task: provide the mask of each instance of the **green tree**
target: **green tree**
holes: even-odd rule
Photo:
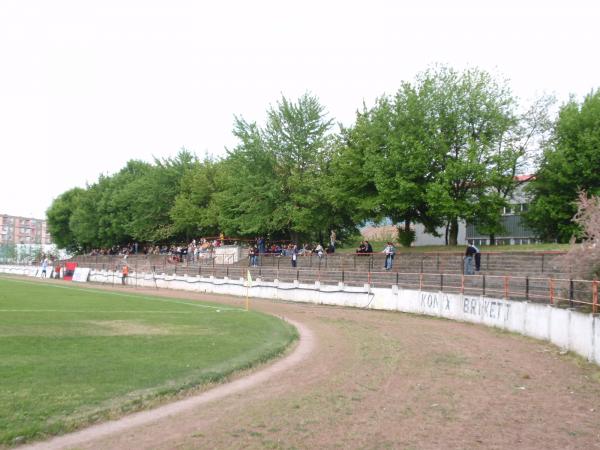
[[[131,216],[127,228],[128,233],[134,239],[140,242],[151,242],[186,239],[185,232],[178,229],[173,223],[171,215],[171,210],[181,189],[181,182],[185,175],[194,168],[197,162],[196,156],[183,148],[174,158],[158,159],[140,176],[127,185],[120,198],[123,203],[130,205]]]
[[[552,137],[542,156],[535,179],[530,184],[529,191],[532,196],[532,203],[525,217],[527,224],[537,231],[540,237],[546,240],[556,240],[560,242],[568,242],[571,237],[580,233],[580,226],[572,220],[577,211],[578,193],[583,189],[590,195],[600,195],[600,90],[595,90],[585,97],[581,104],[572,99],[561,107],[553,132]]]
[[[197,163],[196,157],[185,150],[181,150],[176,157],[158,160],[153,164],[133,160],[128,162],[124,168],[114,175],[100,175],[99,180],[83,189],[76,188],[63,194],[55,200],[47,212],[50,232],[58,246],[74,251],[125,244],[135,240],[143,242],[185,238],[185,231],[179,229],[173,224],[170,213],[176,198],[180,192],[184,175],[193,169]]]
[[[48,229],[52,237],[54,243],[60,248],[64,248],[70,251],[76,251],[80,249],[80,245],[70,227],[71,218],[79,203],[79,199],[86,193],[82,188],[73,188],[63,193],[56,198],[46,212]]]
[[[218,217],[212,205],[214,195],[217,191],[217,173],[220,169],[220,164],[207,157],[202,162],[196,161],[182,176],[180,184],[180,190],[170,211],[170,216],[173,222],[174,232],[184,236],[189,240],[193,237],[202,235],[207,236],[216,236],[219,230],[217,221]]]
[[[261,234],[273,234],[281,230],[282,226],[280,217],[275,213],[281,200],[281,191],[276,171],[276,163],[274,155],[268,151],[264,142],[261,131],[255,123],[250,123],[241,118],[236,118],[233,133],[239,139],[239,144],[228,155],[222,166],[222,170],[218,175],[218,183],[221,187],[219,192],[215,194],[215,202],[218,213],[218,222],[223,232],[228,235],[255,236]]]
[[[436,224],[427,213],[428,209],[425,196],[427,184],[435,173],[431,165],[432,161],[426,150],[428,135],[425,127],[423,106],[418,102],[417,93],[410,84],[404,83],[394,98],[379,98],[375,106],[368,111],[364,106],[362,112],[357,113],[356,124],[351,128],[342,130],[346,144],[334,159],[335,168],[334,180],[340,194],[352,209],[356,220],[378,220],[389,218],[395,223],[403,222],[404,226],[400,233],[400,240],[408,246],[415,237],[409,226],[416,222],[424,223],[432,231]]]
[[[326,117],[325,110],[316,97],[306,94],[295,103],[283,97],[275,106],[267,111],[266,127],[261,128],[240,118],[236,119],[234,133],[241,143],[228,156],[224,166],[222,190],[216,197],[219,211],[219,222],[226,233],[250,236],[264,234],[289,238],[297,242],[300,238],[317,239],[332,229],[343,230],[346,226],[345,218],[330,201],[326,180],[331,170],[330,165],[335,140],[331,133],[332,121]]]
[[[506,84],[495,81],[489,73],[473,68],[460,73],[446,66],[424,72],[417,81],[419,94],[426,107],[426,117],[427,129],[430,134],[428,150],[437,167],[437,172],[433,180],[427,187],[426,197],[432,216],[444,220],[447,224],[448,244],[457,245],[458,225],[459,220],[473,221],[479,217],[489,222],[491,217],[500,214],[499,208],[506,201],[494,187],[501,183],[510,185],[520,153],[514,146],[504,144],[504,140],[518,123],[515,111],[516,102]]]
[[[415,83],[404,83],[394,97],[384,97],[378,100],[375,106],[358,114],[355,126],[345,133],[347,144],[336,161],[341,190],[355,200],[357,215],[367,219],[391,218],[394,223],[403,223],[402,241],[409,245],[411,238],[410,223],[421,222],[429,232],[434,232],[437,226],[446,223],[450,245],[456,245],[459,219],[472,220],[478,217],[489,223],[500,216],[500,208],[505,200],[496,187],[509,188],[521,152],[506,139],[517,123],[514,111],[514,101],[507,87],[494,81],[488,73],[474,69],[461,72],[445,67],[439,67],[420,74]]]

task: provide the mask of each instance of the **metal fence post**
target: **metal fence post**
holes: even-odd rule
[[[507,299],[509,298],[509,278],[508,276],[504,276],[504,298]]]
[[[529,276],[526,276],[525,283],[525,296],[526,300],[529,300]]]
[[[545,254],[543,253],[542,252],[541,259],[541,273],[544,273]]]
[[[483,275],[482,276],[482,296],[485,296],[486,294],[486,278],[485,274]]]
[[[554,282],[552,278],[549,278],[550,299],[550,304],[554,305]]]
[[[570,307],[573,307],[574,293],[574,283],[573,279],[570,279],[569,282],[569,301]]]
[[[597,313],[598,305],[598,281],[597,279],[592,281],[592,296],[593,296],[592,300],[593,308],[592,306],[592,311],[594,314]]]

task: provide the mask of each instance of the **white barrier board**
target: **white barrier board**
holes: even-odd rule
[[[72,279],[72,281],[77,282],[87,282],[89,277],[90,272],[91,268],[85,268],[77,267],[74,272]]]

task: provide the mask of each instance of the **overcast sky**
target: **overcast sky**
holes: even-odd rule
[[[196,1],[110,0],[96,1],[0,0],[0,213],[42,218],[54,198],[69,188],[94,182],[100,173],[115,173],[129,160],[173,156],[182,146],[201,156],[206,152],[219,156],[237,143],[231,133],[234,114],[253,121],[263,122],[266,109],[283,95],[293,100],[308,91],[317,96],[335,121],[350,125],[363,101],[370,106],[376,97],[395,92],[403,80],[412,81],[417,73],[438,62],[460,69],[476,66],[508,79],[515,94],[525,102],[541,93],[554,93],[561,103],[572,93],[580,99],[600,84],[600,69],[598,24],[600,5],[598,1],[391,1],[234,1],[206,2]]]

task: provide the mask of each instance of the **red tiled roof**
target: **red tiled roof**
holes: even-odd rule
[[[524,182],[529,181],[535,179],[535,175],[528,174],[525,174],[521,175],[517,175],[513,178],[517,181],[520,182]]]

